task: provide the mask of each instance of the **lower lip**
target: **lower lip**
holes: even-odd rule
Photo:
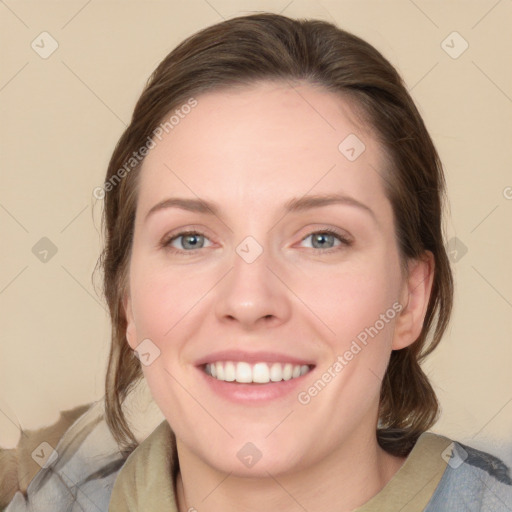
[[[299,377],[290,379],[286,381],[271,382],[264,384],[256,383],[248,384],[233,382],[222,381],[208,375],[202,368],[198,369],[208,386],[218,395],[233,402],[246,404],[249,403],[255,403],[266,402],[286,397],[299,387],[304,384],[304,378],[308,376],[314,369]]]

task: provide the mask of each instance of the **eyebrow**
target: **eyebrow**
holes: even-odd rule
[[[305,211],[310,209],[337,204],[346,205],[356,207],[371,215],[376,222],[377,220],[374,211],[368,206],[352,197],[340,194],[327,194],[325,195],[311,195],[298,198],[292,198],[284,204],[284,211],[289,213]],[[218,206],[211,202],[201,199],[172,197],[165,199],[154,205],[146,214],[145,221],[156,212],[169,208],[178,208],[188,211],[211,215],[219,216],[220,211]]]

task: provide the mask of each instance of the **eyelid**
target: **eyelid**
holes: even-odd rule
[[[184,228],[179,228],[170,232],[163,236],[161,240],[158,244],[158,246],[165,249],[170,247],[170,242],[177,238],[191,234],[195,234],[203,236],[209,240],[212,238],[206,234],[206,229],[201,226],[192,225]],[[184,252],[191,253],[196,250],[184,251],[177,249],[176,248],[176,252]]]
[[[300,241],[302,241],[307,238],[313,234],[318,233],[326,233],[331,234],[336,236],[342,240],[348,243],[353,243],[353,238],[347,231],[340,228],[333,227],[324,225],[318,227],[308,228],[307,233],[302,237]]]
[[[314,254],[320,255],[334,254],[338,253],[344,249],[352,246],[354,242],[353,238],[340,229],[329,227],[323,227],[325,228],[314,229],[310,229],[306,235],[300,239],[300,243],[317,233],[324,234],[332,235],[339,240],[339,244],[333,247],[324,249],[308,248]]]

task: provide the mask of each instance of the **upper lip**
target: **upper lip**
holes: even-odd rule
[[[238,350],[222,350],[207,355],[197,360],[195,363],[198,366],[219,361],[248,362],[248,363],[269,362],[273,362],[290,363],[296,365],[315,365],[314,361],[310,359],[305,359],[294,356],[276,352],[266,351],[250,352]]]

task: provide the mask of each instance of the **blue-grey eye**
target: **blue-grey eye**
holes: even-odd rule
[[[303,241],[311,237],[312,241],[312,248],[316,249],[329,251],[331,249],[344,245],[350,245],[350,242],[344,237],[340,234],[333,230],[328,229],[326,230],[316,231],[311,233],[302,240]],[[336,239],[341,243],[333,245]]]
[[[334,246],[334,240],[336,236],[331,234],[325,233],[316,233],[311,235],[313,244],[313,247],[321,249],[326,248],[330,248]],[[320,245],[317,247],[315,245],[315,243]]]
[[[177,250],[177,251],[190,252],[194,250],[203,248],[204,244],[207,239],[203,234],[193,231],[188,232],[181,232],[170,238],[164,243],[165,246],[170,247]],[[182,239],[181,243],[177,247],[173,243],[179,239]]]

